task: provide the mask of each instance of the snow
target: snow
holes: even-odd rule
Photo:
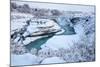
[[[21,65],[28,65],[37,64],[37,60],[36,62],[37,58],[36,56],[29,53],[25,53],[27,54],[19,55],[15,55],[11,54],[11,66],[15,66],[18,65],[16,66]]]
[[[27,22],[25,21],[33,17],[32,15],[23,13],[12,12],[11,14],[11,18],[14,18],[12,19],[11,20],[11,31],[14,30],[24,28],[22,27],[26,25],[26,23],[24,22]]]
[[[75,32],[79,35],[84,35],[85,33],[84,29],[81,24],[78,24],[74,26]]]
[[[24,25],[26,25],[26,23],[22,23],[25,21],[22,19],[15,19],[17,20],[12,20],[11,23],[11,30],[14,30],[23,28]]]
[[[14,18],[18,19],[24,18],[27,19],[25,18],[29,19],[33,17],[33,15],[24,13],[12,12],[11,11],[11,16],[14,16],[12,18],[16,19]],[[21,18],[19,18],[19,17],[20,17]]]
[[[47,41],[46,43],[41,46],[41,48],[45,48],[45,46],[50,48],[54,50],[58,50],[60,48],[70,49],[74,44],[75,43],[79,41],[80,40],[79,35],[61,35],[57,36],[54,36]]]
[[[31,34],[36,31],[39,31],[36,26],[37,25],[31,24],[27,27],[27,31]]]
[[[20,38],[21,37],[17,37],[14,41],[15,43],[18,42],[18,41]]]
[[[29,53],[26,53],[22,55],[17,55],[11,54],[11,66],[25,65],[39,64],[40,61],[42,61],[41,64],[45,64],[56,63],[65,63],[65,61],[59,57],[52,57],[48,58],[38,57]]]
[[[50,57],[52,58],[47,58],[43,60],[41,64],[46,64],[59,63],[63,63],[67,62],[62,59],[58,57]]]

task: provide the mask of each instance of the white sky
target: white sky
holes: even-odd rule
[[[23,3],[29,4],[30,7],[37,8],[41,8],[54,9],[62,10],[67,11],[76,11],[89,12],[94,12],[95,10],[95,6],[91,5],[93,6],[81,5],[77,5],[63,4],[58,4],[50,3],[36,2],[32,1],[34,2],[30,1],[27,2],[23,1],[14,1],[18,4],[25,4]]]

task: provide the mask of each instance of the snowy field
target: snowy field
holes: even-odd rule
[[[11,66],[31,65],[50,64],[62,63],[81,62],[88,62],[95,61],[95,9],[94,11],[95,7],[93,6],[85,6],[71,5],[49,4],[48,7],[45,7],[45,5],[48,5],[43,3],[43,6],[39,6],[40,3],[23,2],[17,1],[11,1]],[[57,8],[59,7],[56,6],[60,6],[61,8],[61,10]],[[88,12],[87,10],[88,8]],[[53,7],[54,6],[56,7]],[[73,8],[75,9],[72,9]],[[67,9],[69,10],[66,10]]]

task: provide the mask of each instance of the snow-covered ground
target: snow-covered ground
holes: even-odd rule
[[[82,6],[78,7],[76,4],[76,6],[72,5],[67,5],[67,7],[66,7],[69,11],[73,11],[77,9],[77,11],[81,11],[83,13],[77,14],[63,14],[56,19],[60,22],[57,22],[57,21],[50,18],[45,18],[47,19],[42,18],[42,19],[38,17],[34,18],[32,17],[36,17],[34,15],[26,13],[22,13],[15,11],[16,12],[11,12],[11,35],[14,34],[11,39],[12,43],[11,46],[14,48],[10,50],[12,51],[11,55],[11,66],[24,65],[44,64],[62,63],[68,62],[72,62],[89,61],[93,61],[95,58],[94,53],[95,31],[95,16],[91,13],[94,12],[94,6],[92,7],[87,6]],[[41,49],[38,50],[34,47],[33,46],[31,50],[28,50],[28,49],[24,47],[27,46],[32,42],[37,41],[40,43],[42,42],[41,38],[45,38],[45,40],[47,36],[48,38],[42,45],[38,45],[40,46]],[[62,34],[67,31],[65,30],[67,29],[63,29],[66,28],[71,29],[65,26],[67,26],[72,27],[76,34],[66,35],[68,34]],[[59,7],[55,6],[57,4],[49,4],[48,7],[53,6],[55,7],[49,8],[52,9],[56,8],[58,9],[61,7],[61,10],[65,10],[65,5]],[[27,4],[32,8],[32,6],[33,6],[33,9],[37,4],[37,6],[40,5],[39,3],[33,3],[28,2]],[[78,23],[75,23],[75,24],[70,21],[72,19],[78,17],[79,17],[78,21],[77,19],[74,21]],[[45,7],[43,8],[47,8],[47,6],[44,6],[46,4],[42,3],[41,4],[42,6],[38,7],[40,8]],[[20,3],[15,1],[17,4],[22,5],[26,3],[24,2]],[[49,36],[48,31],[51,34],[53,32],[56,34],[50,35]],[[30,20],[30,22],[28,23],[25,21]],[[31,44],[33,45],[37,45],[39,44]],[[90,12],[87,12],[87,8],[88,10]],[[43,35],[43,34],[47,34],[48,35]],[[27,49],[28,51],[24,50]],[[67,8],[71,7],[70,8],[70,9]],[[67,13],[66,10],[65,13]],[[49,38],[49,37],[50,36],[52,37]],[[21,53],[20,53],[21,51],[23,52]],[[32,4],[36,4],[34,5]],[[33,5],[31,6],[29,5]],[[64,26],[64,28],[62,27]],[[21,48],[22,50],[20,50]],[[18,50],[19,52],[17,52]],[[63,15],[65,16],[62,16]],[[40,36],[41,35],[43,36]],[[37,50],[34,50],[35,49]]]
[[[14,66],[27,65],[40,64],[39,62],[42,60],[42,61],[41,64],[46,64],[59,63],[65,63],[67,61],[65,61],[59,57],[57,57],[45,58],[43,61],[42,58],[40,58],[36,56],[29,53],[26,53],[22,55],[13,55],[12,53],[11,58],[11,65]]]
[[[61,63],[65,63],[67,61],[65,61],[59,57],[50,57],[52,58],[47,58],[43,60],[41,64],[48,64]]]
[[[29,53],[25,53],[27,54],[19,55],[13,55],[12,53],[11,58],[11,66],[15,66],[24,65],[30,65],[39,63],[35,60],[37,60],[37,57],[36,56]]]
[[[48,47],[54,50],[58,50],[60,48],[70,49],[74,44],[75,43],[76,43],[80,40],[79,35],[61,35],[57,36],[54,36],[47,41],[46,43],[41,46],[43,48]]]
[[[24,28],[22,27],[26,25],[26,23],[25,22],[31,18],[34,17],[30,14],[20,13],[16,12],[12,12],[11,15],[11,19],[12,17],[11,22],[11,32],[14,32],[12,31],[18,29],[18,30],[22,28]]]

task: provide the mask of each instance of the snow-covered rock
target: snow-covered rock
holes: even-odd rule
[[[47,58],[42,61],[41,64],[47,64],[60,63],[65,63],[67,61],[65,61],[59,57],[50,57],[52,58]]]
[[[46,33],[51,32],[55,32],[61,30],[61,28],[58,24],[51,20],[47,19],[32,19],[29,26],[28,25],[27,30],[30,34],[35,35]]]

